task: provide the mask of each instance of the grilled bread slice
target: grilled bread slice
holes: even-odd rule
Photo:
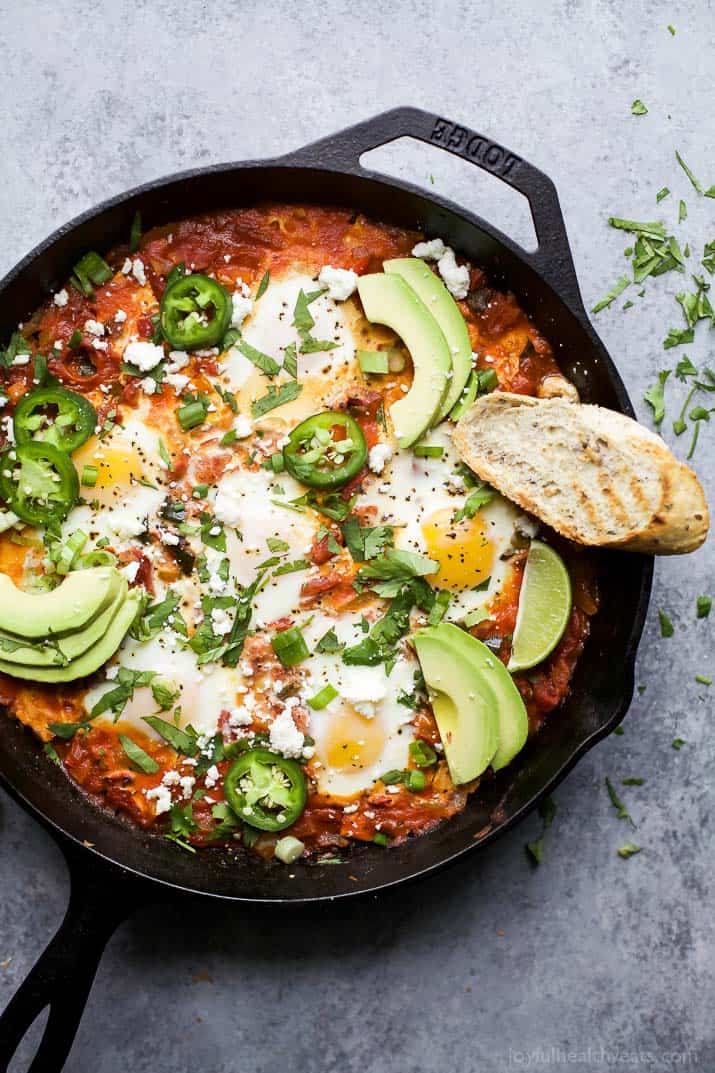
[[[542,399],[496,391],[477,400],[458,422],[453,439],[462,458],[479,477],[565,537],[581,544],[655,554],[678,554],[693,551],[705,541],[709,524],[709,513],[701,485],[691,469],[676,459],[659,436],[622,414],[594,405],[583,405],[560,398]]]

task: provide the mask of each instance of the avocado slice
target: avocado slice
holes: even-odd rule
[[[472,348],[465,320],[457,304],[442,281],[423,260],[416,258],[401,258],[384,261],[383,268],[386,273],[400,276],[414,291],[434,317],[442,331],[450,350],[453,374],[435,420],[434,425],[447,416],[458,401],[472,370]]]
[[[376,273],[359,277],[358,290],[368,321],[387,325],[401,337],[411,356],[414,369],[412,386],[406,395],[391,406],[390,413],[399,445],[402,449],[415,443],[434,421],[441,409],[452,367],[449,347],[442,330],[430,311],[408,284],[400,276]]]
[[[40,642],[22,641],[5,634],[0,636],[0,658],[6,661],[36,667],[66,666],[71,660],[75,659],[102,638],[126,598],[128,585],[125,578],[119,578],[115,597],[87,625],[73,633],[66,633],[57,637],[51,636]]]
[[[497,771],[508,765],[525,744],[528,734],[528,718],[523,699],[511,675],[503,663],[484,643],[453,624],[443,623],[435,628],[446,642],[457,647],[488,684],[496,699],[498,711],[498,748],[490,763],[493,770]]]
[[[114,566],[103,566],[75,572],[68,575],[59,587],[48,592],[32,593],[19,589],[7,575],[0,574],[0,630],[17,635],[21,639],[43,639],[52,634],[78,630],[93,618],[110,597],[118,572]]]
[[[90,675],[111,658],[116,651],[133,622],[141,603],[142,595],[140,590],[135,589],[129,592],[110,624],[104,635],[86,651],[63,667],[37,667],[0,660],[0,672],[16,677],[44,683],[65,683]]]
[[[460,645],[454,644],[439,627],[429,627],[418,631],[412,636],[425,680],[443,745],[452,781],[457,785],[469,782],[482,774],[490,764],[498,748],[498,711],[496,698],[487,680],[464,654]]]

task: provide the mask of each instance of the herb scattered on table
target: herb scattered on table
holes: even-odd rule
[[[547,797],[539,804],[538,811],[542,821],[542,830],[538,837],[534,840],[526,844],[526,851],[536,865],[541,863],[543,856],[543,843],[546,830],[552,825],[557,809],[556,804],[551,797]]]

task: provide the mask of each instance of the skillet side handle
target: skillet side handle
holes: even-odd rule
[[[72,1046],[104,948],[119,924],[146,899],[141,896],[139,882],[132,877],[126,877],[116,868],[99,864],[86,853],[66,845],[61,845],[70,868],[71,894],[65,916],[58,930],[0,1017],[0,1073],[6,1073],[17,1048],[40,1013],[49,1006],[49,1015],[41,1041],[27,1073],[60,1073]]]
[[[581,320],[586,316],[556,188],[549,177],[515,153],[489,138],[451,120],[411,107],[401,107],[383,113],[311,144],[281,159],[286,163],[302,166],[328,166],[358,174],[370,174],[360,166],[360,155],[406,135],[458,156],[514,188],[528,200],[538,243],[536,252],[521,252]]]

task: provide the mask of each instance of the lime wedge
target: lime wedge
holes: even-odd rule
[[[513,637],[512,652],[508,667],[511,672],[522,671],[539,664],[551,653],[561,639],[570,616],[572,599],[570,578],[563,560],[552,548],[539,541],[533,541],[528,554],[520,595],[516,624]]]

